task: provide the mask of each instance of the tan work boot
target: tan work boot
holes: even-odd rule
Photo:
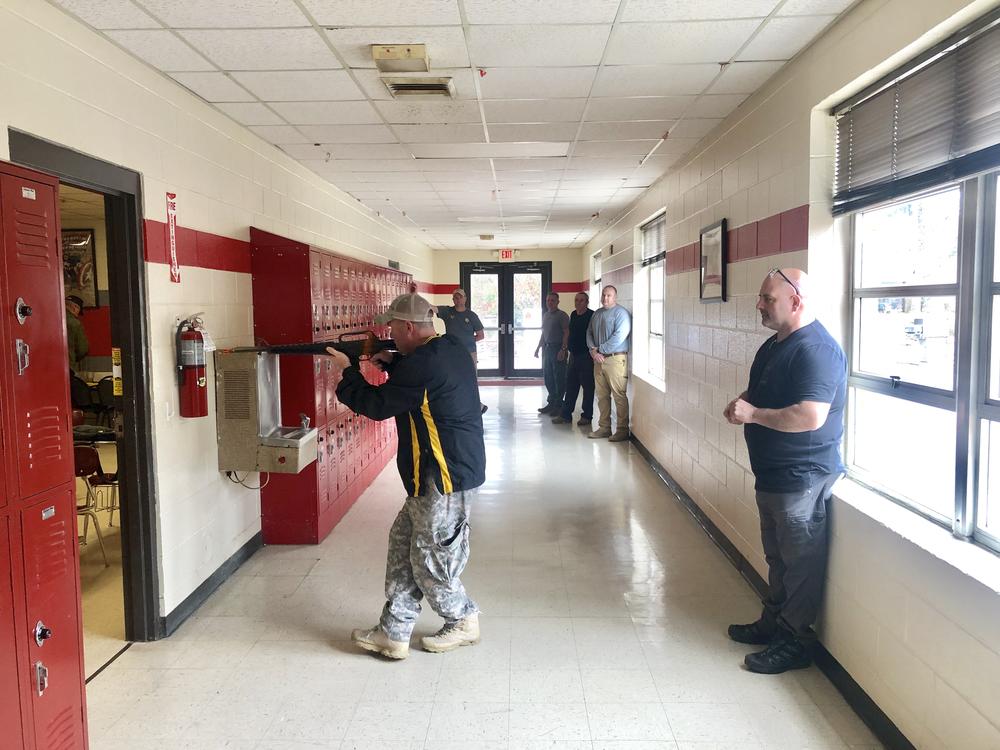
[[[421,638],[421,644],[424,650],[436,653],[441,653],[453,650],[463,646],[477,644],[480,640],[480,632],[477,612],[455,623],[445,625],[434,635]]]
[[[628,441],[630,438],[630,432],[626,430],[625,432],[617,432],[609,438],[609,442],[619,442]]]
[[[611,430],[607,428],[597,429],[593,431],[587,436],[591,439],[598,439],[609,438],[611,435]]]
[[[409,643],[390,640],[378,624],[376,626],[368,630],[356,629],[352,631],[352,641],[364,650],[380,654],[388,658],[400,660],[405,659],[408,655]]]

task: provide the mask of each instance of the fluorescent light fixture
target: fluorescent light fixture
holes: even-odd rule
[[[464,223],[501,223],[505,224],[522,223],[528,223],[541,221],[545,221],[547,217],[544,215],[524,215],[520,216],[507,216],[503,217],[495,216],[484,216],[458,217],[456,221]]]
[[[409,147],[414,159],[509,158],[526,158],[547,157],[566,158],[570,146],[568,142],[506,142],[502,143],[473,143],[411,144]]]

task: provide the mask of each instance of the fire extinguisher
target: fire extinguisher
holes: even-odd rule
[[[176,351],[180,393],[180,416],[189,418],[208,416],[208,395],[205,353],[205,338],[203,334],[203,321],[197,314],[179,322],[176,333]]]

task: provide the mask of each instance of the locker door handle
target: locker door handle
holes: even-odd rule
[[[29,354],[30,348],[27,342],[21,339],[17,339],[16,344],[18,371],[18,375],[22,375],[29,366]]]
[[[48,686],[48,669],[41,661],[35,662],[35,666],[36,691],[38,696],[42,696]]]

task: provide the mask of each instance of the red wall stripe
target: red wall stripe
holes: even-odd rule
[[[769,217],[730,229],[727,234],[728,244],[728,262],[732,263],[753,258],[803,250],[808,248],[808,205],[803,205]],[[698,269],[699,242],[670,250],[666,255],[666,274],[674,274]]]
[[[177,226],[175,235],[178,264],[182,266],[247,273],[251,271],[249,242]],[[166,223],[147,219],[143,225],[144,241],[144,257],[147,262],[169,264],[169,254]]]

